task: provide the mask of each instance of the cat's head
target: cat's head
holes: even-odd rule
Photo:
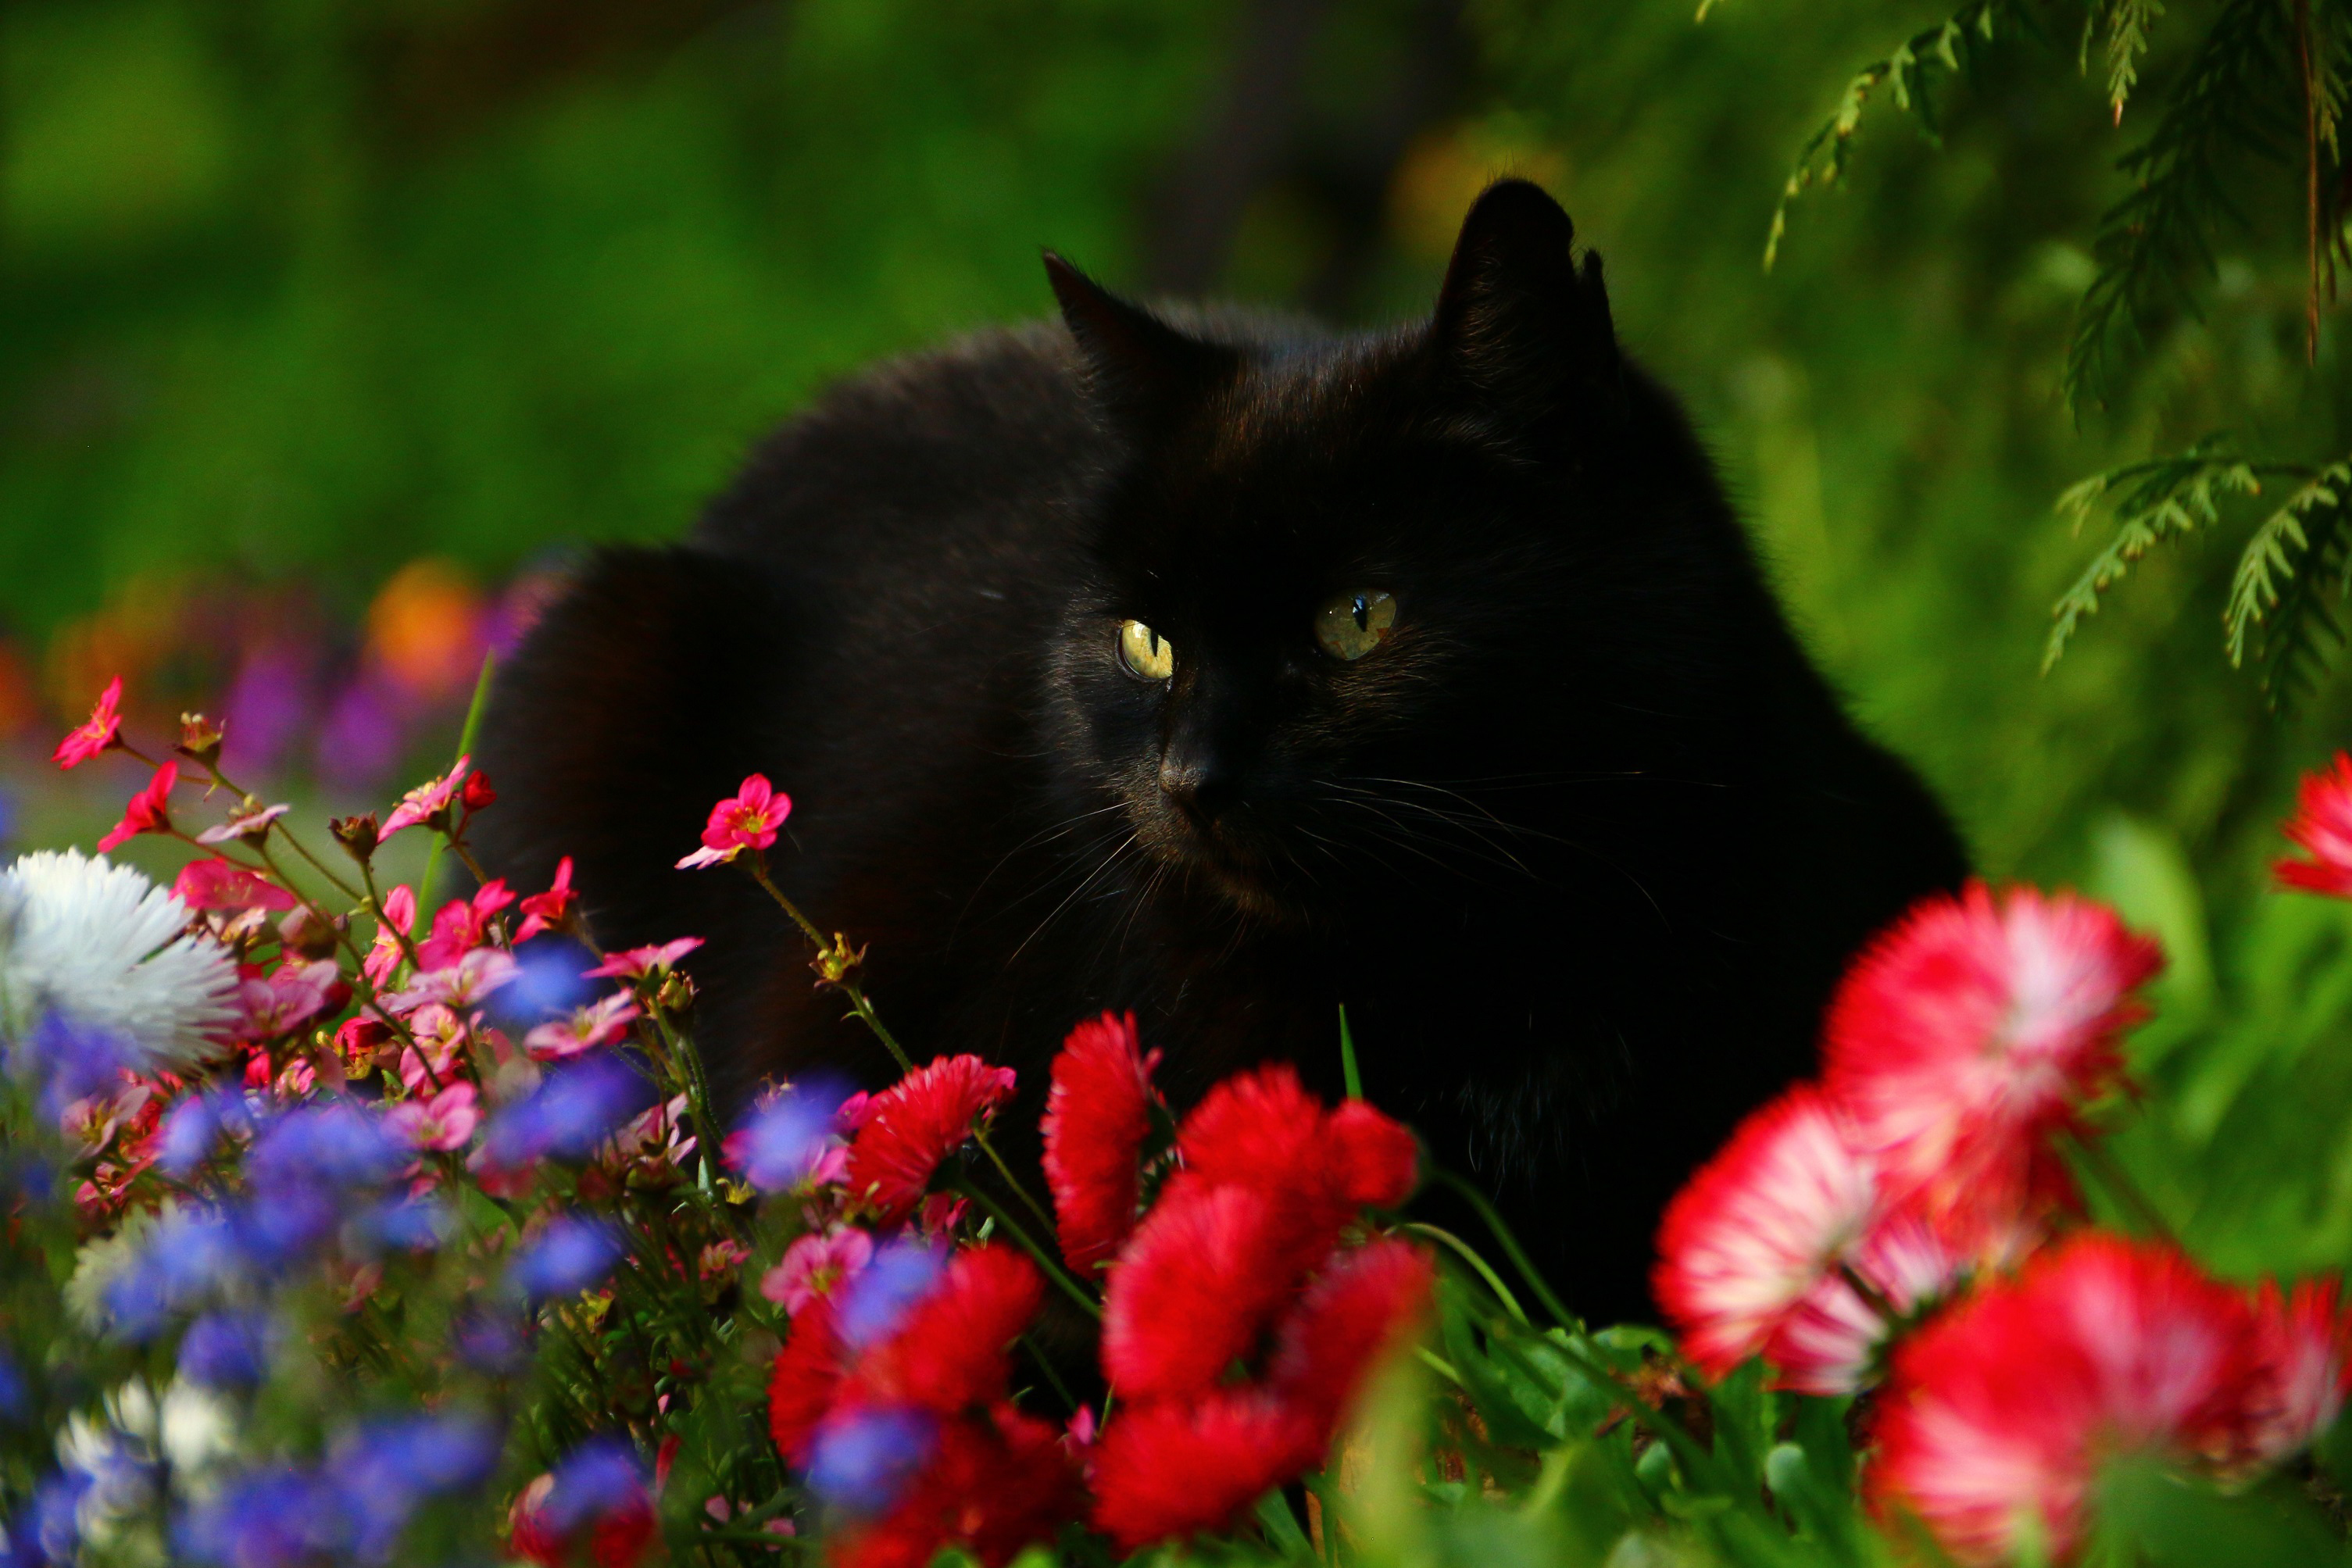
[[[1573,778],[1650,764],[1665,740],[1637,710],[1676,701],[1667,648],[1704,612],[1687,587],[1711,574],[1692,538],[1721,529],[1722,501],[1673,406],[1620,357],[1597,255],[1576,260],[1570,219],[1537,186],[1511,180],[1491,187],[1469,212],[1432,319],[1406,329],[1350,338],[1213,312],[1153,312],[1110,294],[1050,255],[1047,267],[1100,411],[1128,456],[1098,501],[1089,579],[1067,607],[1055,659],[1056,690],[1087,780],[1112,792],[1134,845],[1257,914],[1310,915],[1400,874],[1524,871],[1547,853],[1534,821]]]

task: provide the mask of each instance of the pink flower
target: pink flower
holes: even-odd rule
[[[1138,1157],[1150,1124],[1150,1107],[1157,1098],[1149,1080],[1160,1053],[1141,1054],[1133,1013],[1122,1019],[1108,1012],[1074,1028],[1055,1061],[1043,1125],[1043,1170],[1055,1204],[1061,1249],[1070,1266],[1083,1277],[1111,1258],[1135,1226],[1139,1194]]]
[[[1890,1327],[1845,1275],[1850,1269],[1899,1310],[1908,1310],[1948,1283],[1951,1261],[1916,1220],[1889,1219],[1872,1162],[1851,1147],[1832,1103],[1813,1086],[1801,1084],[1750,1115],[1669,1204],[1660,1229],[1654,1292],[1691,1360],[1710,1375],[1720,1376],[1760,1351],[1782,1369],[1785,1385],[1813,1393],[1850,1393],[1862,1378],[1872,1352]]]
[[[395,1015],[435,1001],[461,1011],[469,1009],[492,992],[520,977],[520,968],[511,954],[494,948],[478,948],[466,954],[456,965],[421,974],[408,988],[383,998],[383,1005]]]
[[[2047,1141],[2053,1134],[2078,1130],[2084,1104],[2124,1082],[2119,1035],[2142,1014],[2131,993],[2162,967],[2158,945],[2127,932],[2109,909],[2063,893],[2049,898],[2022,886],[1999,895],[1972,882],[1958,898],[1937,895],[1923,900],[1854,963],[1832,1003],[1824,1037],[1825,1082],[1857,1147],[1874,1156],[1894,1198],[1916,1202],[1965,1239],[1976,1230],[2006,1231],[2035,1198],[2072,1190]]]
[[[457,792],[461,789],[471,761],[469,757],[460,757],[449,773],[406,792],[379,829],[378,843],[410,826],[429,822],[436,818],[445,816]]]
[[[450,1084],[427,1101],[409,1100],[394,1106],[383,1117],[383,1125],[389,1134],[418,1150],[454,1151],[465,1145],[479,1121],[475,1085],[462,1082]]]
[[[266,834],[270,825],[291,810],[288,804],[277,804],[239,810],[220,824],[197,833],[195,841],[207,845],[215,845],[235,840],[260,838]]]
[[[2285,1296],[2275,1282],[2264,1282],[2253,1301],[2258,1355],[2266,1372],[2266,1396],[2258,1412],[2252,1441],[2253,1458],[2273,1463],[2302,1450],[2334,1425],[2344,1406],[2348,1387],[2352,1387],[2352,1315],[2347,1315],[2336,1281],[2305,1281]]]
[[[238,999],[245,1014],[236,1030],[238,1038],[256,1040],[272,1039],[290,1032],[323,1011],[340,1008],[349,993],[332,959],[308,963],[285,962],[265,978],[246,978],[238,986]]]
[[[621,977],[635,982],[667,972],[680,958],[702,946],[705,939],[688,936],[665,944],[640,946],[608,955],[604,964],[583,973],[585,978]]]
[[[395,885],[383,900],[385,919],[381,920],[373,944],[362,967],[372,984],[380,989],[387,985],[406,956],[399,934],[413,932],[415,922],[416,905],[413,890],[406,884]]]
[[[790,797],[774,790],[764,776],[754,774],[745,779],[737,795],[715,803],[701,838],[703,847],[678,861],[677,869],[699,869],[730,861],[746,849],[763,850],[772,844],[791,809]]]
[[[619,991],[586,1008],[577,1009],[569,1018],[534,1027],[525,1037],[525,1051],[532,1059],[543,1061],[560,1060],[578,1055],[619,1037],[641,1012],[629,993]]]
[[[170,795],[179,776],[176,763],[167,761],[159,767],[147,786],[135,794],[127,804],[123,818],[99,841],[100,852],[109,852],[131,838],[143,833],[167,833],[172,830],[168,811]]]
[[[493,916],[516,901],[503,879],[495,879],[479,888],[469,899],[450,901],[436,914],[429,936],[417,945],[420,967],[427,971],[453,967],[467,953],[486,945],[491,939]]]
[[[1915,1515],[1951,1556],[1968,1564],[2000,1562],[2017,1554],[2031,1520],[2051,1558],[2063,1560],[2082,1540],[2096,1469],[2116,1454],[2144,1453],[2178,1463],[2224,1463],[2245,1451],[2252,1413],[2247,1396],[2263,1385],[2253,1315],[2241,1294],[2209,1279],[2170,1248],[2092,1232],[2035,1257],[2015,1280],[1993,1282],[1932,1320],[1899,1347],[1877,1411],[1876,1447],[1864,1488],[1880,1512]]]
[[[870,1233],[853,1227],[838,1227],[828,1232],[805,1234],[789,1246],[778,1265],[762,1276],[760,1288],[762,1298],[783,1306],[789,1314],[797,1315],[812,1300],[832,1293],[855,1279],[872,1259],[873,1242]]]
[[[122,678],[116,674],[104,688],[88,721],[66,734],[53,752],[53,759],[61,769],[68,769],[121,744],[119,706],[122,692]]]
[[[881,1226],[896,1225],[915,1209],[938,1166],[972,1136],[980,1121],[1012,1094],[1016,1078],[1012,1069],[991,1067],[976,1055],[937,1058],[867,1102],[848,1156],[848,1186],[852,1200],[870,1207]]]
[[[2307,861],[2286,857],[2276,862],[2273,870],[2278,884],[2342,898],[2352,898],[2352,757],[2339,751],[2328,770],[2306,775],[2300,782],[2296,814],[2283,826],[2283,833],[2310,855]]]
[[[404,1049],[399,1067],[402,1082],[412,1093],[429,1083],[446,1082],[470,1032],[467,1021],[446,1006],[429,1003],[416,1009],[404,1020],[415,1044]]]
[[[207,857],[190,862],[176,877],[172,892],[192,909],[222,910],[257,908],[280,911],[296,908],[296,897],[252,871],[224,860]]]
[[[526,942],[545,930],[562,925],[578,896],[572,885],[574,861],[568,855],[561,859],[549,889],[543,893],[524,896],[520,905],[524,917],[515,936],[516,944]]]

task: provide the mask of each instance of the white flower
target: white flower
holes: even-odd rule
[[[69,851],[28,853],[0,873],[0,1038],[21,1041],[43,1016],[55,1013],[72,1024],[110,1034],[143,1068],[183,1066],[205,1053],[236,1021],[236,973],[230,955],[215,942],[184,932],[190,915],[181,900],[134,870]]]

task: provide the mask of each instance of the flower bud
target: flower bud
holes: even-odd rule
[[[361,813],[350,817],[331,819],[329,823],[330,832],[352,857],[363,866],[369,863],[380,839],[377,819],[373,813]]]
[[[181,720],[182,728],[177,748],[182,754],[207,767],[216,763],[222,747],[225,727],[202,713],[183,713]]]
[[[693,981],[682,971],[673,970],[665,978],[656,997],[656,1006],[662,1010],[671,1012],[684,1012],[692,1007],[696,994]]]
[[[460,798],[468,812],[478,811],[494,803],[499,796],[485,774],[476,770],[466,779]]]
[[[306,958],[315,960],[333,956],[338,950],[340,935],[348,924],[343,918],[337,917],[329,922],[322,921],[307,907],[298,906],[279,922],[279,935],[285,945]]]

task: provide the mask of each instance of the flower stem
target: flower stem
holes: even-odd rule
[[[2150,1236],[2177,1248],[2179,1241],[2171,1226],[2095,1136],[2075,1134],[2067,1138],[2084,1165],[2116,1202]]]
[[[496,664],[496,650],[486,650],[475,688],[462,728],[456,755],[459,757],[470,756],[485,713]],[[427,907],[445,839],[437,835],[429,850],[425,867],[418,883],[420,908]]]
[[[1093,1296],[1050,1255],[998,1204],[982,1190],[968,1181],[959,1179],[949,1183],[950,1189],[981,1206],[1034,1260],[1046,1273],[1073,1301],[1097,1321],[1102,1317],[1102,1308]]]
[[[1433,1178],[1463,1197],[1486,1225],[1545,1308],[1562,1327],[1580,1331],[1581,1321],[1565,1307],[1535,1267],[1485,1194],[1464,1177],[1441,1166],[1433,1166]]]

